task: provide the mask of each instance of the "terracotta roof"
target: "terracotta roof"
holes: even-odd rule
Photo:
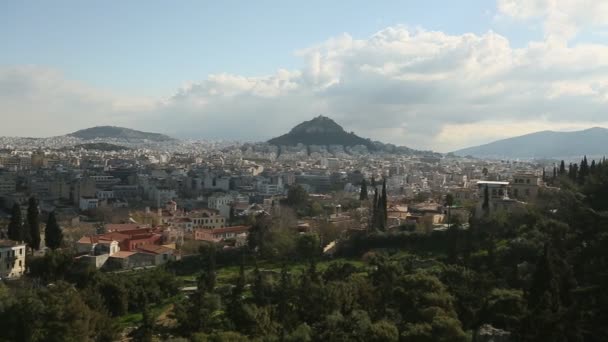
[[[173,249],[164,246],[158,245],[148,244],[150,245],[144,245],[137,248],[138,251],[155,254],[161,254],[173,251]]]
[[[140,225],[136,223],[126,223],[124,224],[106,224],[105,229],[106,227],[106,231],[111,232],[117,232],[127,230],[133,230],[141,227],[140,226]]]
[[[20,243],[15,241],[3,239],[4,240],[0,240],[0,247],[14,247],[22,245],[24,245],[24,243]]]
[[[120,251],[111,255],[110,257],[114,258],[118,258],[122,259],[127,258],[137,253],[135,252],[124,251]]]
[[[250,227],[248,226],[234,226],[230,227],[226,227],[213,229],[212,232],[214,234],[232,232],[245,232],[249,231]]]

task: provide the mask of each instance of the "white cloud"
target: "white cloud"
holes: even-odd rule
[[[142,113],[154,107],[153,102],[147,99],[127,97],[120,97],[104,91],[90,87],[85,84],[67,79],[63,74],[53,69],[35,66],[20,66],[0,68],[0,115],[3,119],[0,134],[12,136],[43,136],[58,135],[93,125],[100,124],[128,124],[131,119],[131,115]]]
[[[66,79],[61,74],[42,68],[7,68],[0,70],[0,107],[3,113],[16,113],[15,118],[0,128],[0,134],[49,135],[97,124],[120,124],[182,136],[219,138],[266,139],[283,133],[296,124],[320,114],[329,116],[361,136],[412,147],[450,151],[472,144],[543,129],[582,128],[606,123],[605,109],[608,99],[608,46],[599,44],[568,45],[552,39],[530,43],[522,48],[513,48],[506,37],[496,33],[451,35],[441,32],[397,26],[387,28],[363,40],[345,34],[296,52],[296,56],[306,63],[300,70],[280,70],[270,75],[250,77],[225,73],[210,76],[204,80],[191,82],[163,100],[136,99],[106,93]],[[526,2],[512,0],[498,2],[501,12],[519,19],[548,18],[551,14],[545,8],[547,3],[560,10],[568,9],[560,1]],[[570,22],[579,25],[578,13]],[[42,124],[31,124],[38,119]]]
[[[608,2],[601,0],[498,0],[498,8],[500,13],[518,19],[523,20],[538,19],[543,21],[544,30],[546,39],[564,43],[575,37],[582,27],[596,27],[608,25]]]

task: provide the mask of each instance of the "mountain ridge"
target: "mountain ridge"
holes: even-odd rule
[[[594,126],[586,129],[575,131],[557,131],[545,130],[495,141],[485,144],[464,148],[451,153],[461,156],[469,155],[480,158],[513,159],[558,158],[564,159],[571,158],[579,158],[584,155],[590,155],[599,156],[608,154],[608,128]]]
[[[82,129],[66,135],[69,136],[79,138],[83,140],[108,139],[142,140],[146,140],[160,142],[174,141],[175,139],[164,134],[147,132],[116,126],[96,126],[90,128]]]

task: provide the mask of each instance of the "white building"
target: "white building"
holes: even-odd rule
[[[177,194],[175,190],[173,189],[168,188],[164,187],[153,187],[152,189],[151,196],[154,201],[161,204],[166,203],[173,200],[173,199],[177,198]]]
[[[25,263],[26,247],[25,243],[20,243],[9,240],[0,240],[0,278],[5,279],[12,279],[21,277],[24,274],[26,267]]]
[[[94,197],[81,197],[79,202],[79,206],[80,210],[86,210],[95,209],[99,207],[99,199],[98,199]]]
[[[232,196],[227,194],[214,194],[208,197],[207,204],[208,208],[215,209],[219,211],[221,216],[228,217],[230,214],[230,206],[234,200]]]
[[[98,190],[96,193],[96,198],[103,200],[112,199],[115,197],[114,191],[110,190]]]

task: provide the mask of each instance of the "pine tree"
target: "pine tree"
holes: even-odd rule
[[[368,195],[367,184],[365,179],[363,179],[361,183],[361,187],[359,199],[361,201],[367,200],[368,199]]]
[[[11,218],[8,227],[8,239],[15,241],[19,241],[19,242],[24,240],[23,231],[23,226],[21,212],[21,208],[19,204],[15,203],[12,208],[11,214]]]
[[[45,240],[46,246],[53,250],[57,249],[57,248],[61,247],[63,236],[62,230],[58,224],[56,218],[54,211],[49,214],[47,224],[45,230]]]
[[[34,250],[39,250],[40,246],[40,235],[39,216],[38,201],[33,197],[31,197],[28,202],[27,217],[27,229],[29,233],[29,246]]]

